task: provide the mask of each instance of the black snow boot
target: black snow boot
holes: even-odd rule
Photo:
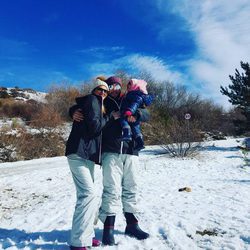
[[[103,245],[111,245],[109,246],[115,245],[114,234],[114,230],[115,216],[107,216],[106,221],[105,219],[104,225],[102,241]]]
[[[144,146],[144,142],[142,137],[140,136],[138,136],[135,140],[135,148],[134,149],[139,151],[145,148]]]
[[[127,235],[131,237],[133,237],[139,240],[143,240],[148,238],[149,236],[150,235],[142,230],[141,229],[138,224],[138,221],[133,214],[134,213],[125,213],[125,216],[127,224],[125,231],[125,235]]]

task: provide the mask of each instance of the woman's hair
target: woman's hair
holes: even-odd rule
[[[102,114],[106,114],[106,110],[104,105],[103,103],[101,108]]]

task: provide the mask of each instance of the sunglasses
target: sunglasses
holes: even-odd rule
[[[108,90],[98,87],[97,89],[96,87],[96,90],[101,92],[108,93]]]
[[[121,90],[121,88],[120,84],[115,84],[117,83],[107,86],[109,87],[109,90]]]

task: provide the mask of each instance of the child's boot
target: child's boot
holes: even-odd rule
[[[135,140],[135,150],[139,150],[137,151],[144,149],[145,147],[144,146],[144,142],[142,137],[140,136],[138,136]]]

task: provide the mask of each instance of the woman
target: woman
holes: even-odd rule
[[[105,110],[103,104],[103,100],[108,96],[108,85],[99,79],[97,79],[91,94],[82,97],[76,98],[77,107],[82,110],[85,119],[83,121],[79,122],[74,121],[72,128],[66,147],[66,154],[76,189],[77,199],[73,218],[70,247],[71,250],[86,250],[88,246],[96,246],[100,245],[100,241],[94,239],[94,221],[97,209],[94,187],[94,165],[100,163],[101,151],[101,129],[105,126],[109,119],[105,114]]]

